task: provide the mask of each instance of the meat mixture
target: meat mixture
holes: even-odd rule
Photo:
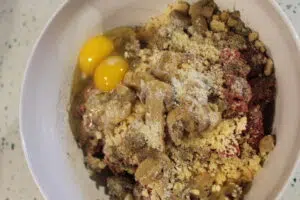
[[[182,1],[171,5],[166,13],[152,19],[142,26],[117,28],[106,33],[113,41],[118,51],[126,58],[130,67],[123,80],[112,92],[102,92],[94,87],[93,83],[86,79],[80,90],[76,92],[72,101],[71,119],[77,123],[76,138],[85,155],[85,163],[92,172],[97,174],[108,169],[113,173],[107,180],[108,193],[113,200],[232,200],[243,199],[252,181],[275,146],[275,137],[271,133],[274,102],[276,91],[276,83],[272,59],[267,54],[267,48],[259,38],[259,34],[247,27],[240,18],[240,12],[220,11],[213,0],[203,0],[192,5]]]

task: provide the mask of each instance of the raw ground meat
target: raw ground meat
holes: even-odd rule
[[[259,142],[264,136],[263,117],[260,106],[258,105],[250,108],[248,115],[248,120],[247,129],[246,131],[249,136],[248,143],[255,149],[257,149],[259,144]]]

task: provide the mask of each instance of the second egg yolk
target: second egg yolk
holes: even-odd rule
[[[102,91],[107,92],[112,90],[116,88],[119,83],[123,80],[125,74],[128,69],[128,64],[126,60],[120,56],[110,56],[101,62],[99,66],[96,69],[94,75],[94,83],[97,88]]]
[[[79,59],[79,66],[81,70],[84,74],[88,76],[92,76],[96,67],[100,64],[99,63],[112,53],[114,49],[114,45],[112,41],[108,38],[104,36],[97,36],[90,39],[85,43],[80,52]]]

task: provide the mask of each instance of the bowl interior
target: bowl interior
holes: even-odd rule
[[[64,4],[46,28],[34,51],[26,73],[22,94],[20,119],[21,131],[26,156],[34,177],[45,197],[50,200],[70,199],[74,200],[93,199],[107,199],[103,185],[96,189],[96,185],[89,177],[89,172],[84,168],[82,152],[77,146],[69,127],[67,110],[69,105],[72,78],[79,50],[82,44],[86,39],[103,31],[117,26],[134,25],[144,22],[151,17],[161,13],[172,0],[151,0],[146,1],[134,0],[112,0],[108,1],[100,0],[72,0]],[[277,136],[277,146],[262,170],[255,179],[253,186],[246,199],[274,199],[282,190],[293,168],[298,156],[300,139],[298,120],[300,116],[300,85],[299,78],[300,53],[293,34],[289,26],[279,12],[273,1],[249,0],[216,0],[222,9],[237,9],[241,11],[243,19],[254,29],[259,31],[261,39],[265,42],[275,62],[278,85],[278,92],[274,131]]]

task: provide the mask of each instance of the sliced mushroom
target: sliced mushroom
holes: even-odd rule
[[[151,141],[151,146],[156,149],[163,151],[164,149],[164,130],[165,122],[163,114],[164,114],[165,110],[165,102],[171,102],[173,97],[173,92],[172,88],[169,84],[156,80],[154,80],[147,83],[146,88],[146,93],[145,91],[146,97],[145,103],[146,105],[146,110],[145,121],[146,125],[150,128],[151,133],[148,133],[152,135],[147,135],[149,141]]]
[[[115,125],[126,119],[130,114],[131,113],[132,103],[128,102],[122,102],[115,100],[111,100],[113,101],[109,101],[106,105],[106,108],[104,112],[100,118],[104,125],[105,126],[111,125],[109,124]]]
[[[210,174],[206,173],[207,172],[203,173],[194,177],[191,182],[191,188],[192,188],[199,191],[199,194],[197,195],[200,199],[203,198],[207,197],[211,191],[211,187],[212,187],[214,182],[214,178],[209,175]]]
[[[275,147],[275,141],[274,136],[270,135],[266,136],[260,140],[259,145],[259,150],[262,155],[264,155],[270,153]]]
[[[139,91],[140,91],[142,86],[140,85],[144,84],[144,83],[155,79],[152,75],[147,72],[136,72],[130,71],[125,74],[125,76],[123,82],[126,86],[133,88]]]
[[[168,113],[167,120],[168,132],[173,142],[177,145],[181,143],[184,138],[191,138],[199,136],[199,134],[208,128],[211,122],[210,121],[208,117],[204,117],[203,114],[203,110],[198,112],[194,113],[182,106],[183,107],[178,107]],[[209,113],[207,109],[203,107],[204,110],[206,110],[205,115]]]
[[[215,8],[215,4],[210,2],[213,2],[210,0],[202,0],[190,6],[189,13],[193,20],[199,17],[200,16],[206,17],[207,18],[211,18],[214,12]]]
[[[138,181],[143,185],[147,185],[157,180],[157,177],[163,168],[162,163],[157,159],[151,158],[147,158],[140,164],[136,171],[135,176],[137,180]]]
[[[178,66],[181,62],[181,58],[178,54],[171,52],[170,52],[166,51],[168,52],[163,52],[157,55],[156,59],[153,59],[153,62],[151,63],[153,66],[152,70],[151,68],[151,73],[157,78],[165,82],[170,82],[172,77],[174,77],[175,73],[178,69]]]
[[[109,177],[107,180],[107,185],[109,194],[113,199],[118,200],[130,199],[130,196],[132,196],[133,188],[134,188],[133,183],[133,181],[129,179],[123,177],[119,177],[115,176],[116,177]]]
[[[208,30],[208,24],[206,20],[203,16],[199,16],[199,17],[193,20],[192,21],[193,26],[195,30],[199,33],[204,32]]]
[[[272,59],[270,57],[267,61],[266,66],[265,64],[264,72],[265,76],[270,76],[272,74],[274,66],[274,63]]]
[[[212,6],[205,6],[210,2],[206,0],[203,0],[190,6],[189,13],[191,17],[193,26],[194,26],[196,31],[200,32],[208,30],[208,25],[206,20],[207,18],[211,18],[214,12],[215,8]]]
[[[189,16],[179,11],[175,10],[173,10],[170,14],[171,23],[175,26],[178,27],[182,28],[186,28],[191,25],[191,20]]]
[[[181,1],[179,1],[175,3],[170,5],[170,9],[173,10],[175,10],[187,15],[189,10],[190,6],[187,2]]]
[[[120,52],[124,52],[126,44],[131,43],[133,43],[134,40],[136,40],[136,34],[133,28],[129,27],[121,27],[113,29],[106,33],[104,34],[107,35],[114,43],[114,47]]]
[[[185,112],[181,112],[183,111],[179,108],[176,108],[170,112],[169,113],[167,117],[167,121],[168,131],[171,138],[173,142],[177,145],[179,145],[181,142],[183,138],[184,134],[184,125],[183,121],[186,121],[188,117],[187,117]]]

